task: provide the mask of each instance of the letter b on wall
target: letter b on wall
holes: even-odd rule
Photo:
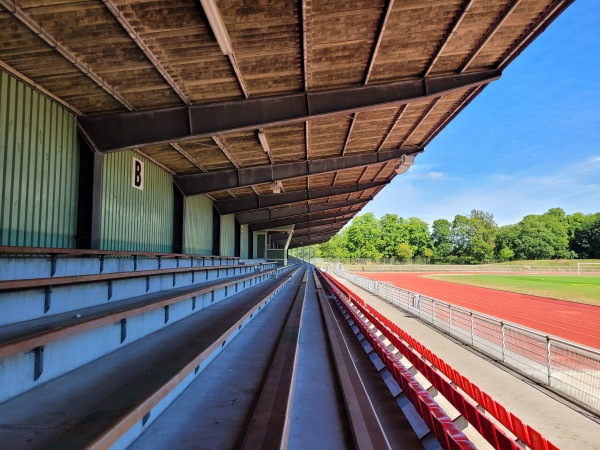
[[[133,158],[132,165],[132,186],[142,191],[144,187],[144,163],[136,158]]]

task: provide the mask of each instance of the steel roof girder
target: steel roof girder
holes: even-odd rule
[[[244,197],[218,201],[214,205],[222,215],[288,204],[289,203],[315,199],[325,198],[336,195],[354,193],[389,184],[389,179],[384,181],[331,187],[297,191],[257,196]]]
[[[188,196],[250,186],[265,183],[280,181],[313,175],[335,172],[340,170],[358,168],[395,160],[405,155],[410,155],[421,153],[424,149],[398,149],[382,152],[375,152],[346,156],[259,166],[229,170],[176,176],[174,180],[184,194]]]
[[[78,118],[79,125],[87,139],[101,152],[109,152],[161,143],[182,141],[193,138],[206,137],[237,131],[253,130],[269,126],[301,122],[314,118],[382,108],[445,95],[455,91],[490,83],[501,76],[501,70],[487,70],[485,71],[357,86],[319,91],[194,105],[181,107],[102,114]]]

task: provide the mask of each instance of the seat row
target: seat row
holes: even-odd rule
[[[131,254],[101,255],[111,261],[120,260],[119,264],[129,270],[73,275],[62,275],[35,277],[40,261],[41,253],[35,252],[30,255],[20,252],[17,259],[30,278],[0,281],[0,402],[9,400],[85,365],[208,308],[212,305],[273,280],[279,281],[279,274],[289,268],[277,268],[272,264],[263,263],[243,264],[239,260],[211,258],[211,264],[202,266],[202,258],[185,258],[188,263],[195,261],[194,265],[172,264],[164,265],[157,260],[176,261],[171,255],[144,255],[143,263],[132,263],[133,259],[141,256]],[[77,253],[70,262],[68,256],[62,255],[61,266],[77,266],[82,255]],[[3,248],[0,264],[13,265],[15,260],[5,263],[11,258]],[[145,270],[151,263],[162,267]],[[31,267],[27,265],[28,257]]]

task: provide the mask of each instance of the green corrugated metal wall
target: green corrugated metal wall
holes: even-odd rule
[[[240,245],[240,254],[241,258],[247,259],[251,257],[249,257],[248,246],[248,233],[250,232],[249,227],[247,224],[243,224],[240,228],[241,228],[240,237],[241,240]]]
[[[185,253],[192,254],[211,255],[213,247],[212,237],[213,215],[213,204],[211,200],[204,196],[200,195],[186,197],[186,219],[185,226],[186,233],[185,244]]]
[[[106,154],[103,159],[100,249],[107,250],[142,251],[157,252],[171,252],[173,240],[173,223],[174,201],[172,176],[145,158],[131,151]],[[132,187],[132,157],[144,162],[144,189],[140,190]]]
[[[75,247],[79,155],[75,116],[60,106],[5,73],[0,72],[0,245],[9,245],[66,248]]]
[[[221,252],[221,256],[234,256],[235,250],[235,214],[230,214],[221,216],[221,228],[220,233],[221,239],[220,248]]]

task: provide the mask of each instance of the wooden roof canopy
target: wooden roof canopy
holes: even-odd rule
[[[173,174],[176,183],[185,195],[205,194],[212,198],[221,213],[236,213],[239,221],[257,229],[297,224],[291,247],[326,242],[395,176],[405,171],[436,134],[519,54],[573,0],[300,0],[296,1],[246,0],[0,0],[0,67],[78,114],[80,131],[97,151],[108,152],[133,148]]]

